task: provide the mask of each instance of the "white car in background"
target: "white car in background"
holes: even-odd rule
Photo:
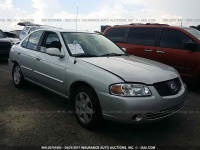
[[[50,26],[45,25],[41,25],[28,22],[19,22],[21,23],[17,23],[19,24],[17,25],[24,26],[23,30],[20,32],[19,39],[22,40],[29,34],[34,31],[39,29],[43,29],[51,27],[51,28],[55,28]]]
[[[20,36],[20,38],[19,36],[20,40],[22,40],[30,33],[38,29],[40,29],[40,26],[24,26],[23,30],[21,31]]]

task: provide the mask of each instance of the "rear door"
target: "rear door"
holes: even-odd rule
[[[156,60],[163,63],[167,64],[177,69],[182,76],[183,77],[186,79],[190,79],[195,73],[195,71],[198,65],[198,57],[197,52],[193,51],[190,50],[185,47],[185,43],[192,40],[193,42],[193,39],[186,34],[180,30],[169,28],[165,28],[163,27],[160,34],[160,40],[156,49]]]
[[[43,33],[43,31],[37,31],[33,33],[24,40],[21,45],[17,50],[18,59],[18,63],[20,64],[23,74],[25,77],[26,78],[31,79],[29,80],[34,80],[35,76],[34,75],[33,69],[34,70],[36,58],[37,50],[38,47],[37,47],[41,37]]]

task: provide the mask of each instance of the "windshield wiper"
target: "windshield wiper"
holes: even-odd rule
[[[106,56],[123,56],[127,54],[121,54],[113,53],[110,53],[106,54],[100,55],[101,57]]]
[[[85,54],[80,54],[76,55],[73,56],[77,57],[99,57],[97,55]]]

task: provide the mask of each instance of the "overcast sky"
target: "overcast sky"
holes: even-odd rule
[[[80,30],[90,30],[88,31],[100,30],[100,25],[106,25],[127,24],[137,22],[143,22],[141,23],[151,22],[166,23],[172,25],[181,25],[181,21],[184,26],[196,25],[200,24],[200,10],[199,8],[200,4],[200,0],[0,0],[0,28],[7,31],[16,29],[20,29],[20,27],[16,25],[20,20],[31,20],[35,23],[54,26],[63,28],[68,29],[75,29],[76,25],[75,21],[70,19],[76,19],[76,10],[78,6],[78,10],[78,29]]]

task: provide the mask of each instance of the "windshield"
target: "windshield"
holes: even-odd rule
[[[200,31],[196,29],[192,28],[185,28],[184,30],[188,32],[198,39],[200,40]]]
[[[66,33],[62,33],[63,38],[72,55],[72,56],[83,57],[91,57],[110,56],[117,56],[126,55],[125,52],[112,42],[108,39],[101,35],[96,34],[84,33],[68,33],[64,32]]]
[[[6,37],[4,33],[1,31],[0,32],[0,38],[5,38]]]

